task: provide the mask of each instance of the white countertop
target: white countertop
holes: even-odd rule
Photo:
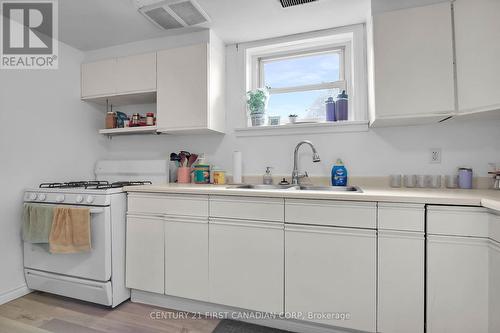
[[[269,197],[343,200],[389,202],[433,204],[475,206],[481,206],[495,210],[500,211],[500,190],[485,190],[439,189],[419,189],[401,188],[397,189],[391,188],[371,187],[367,186],[361,188],[363,192],[340,192],[318,191],[290,190],[271,190],[241,189],[233,188],[234,185],[209,185],[187,184],[166,184],[162,185],[152,185],[125,187],[126,192],[165,193],[227,195]]]

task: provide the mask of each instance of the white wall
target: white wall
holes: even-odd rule
[[[446,174],[451,173],[459,166],[467,165],[473,167],[477,175],[486,176],[489,162],[500,162],[500,120],[482,121],[453,121],[427,126],[403,127],[371,129],[367,132],[284,136],[248,137],[236,137],[233,129],[244,125],[244,74],[243,55],[233,46],[227,46],[227,135],[182,136],[157,135],[117,137],[108,142],[108,158],[167,158],[170,152],[185,149],[196,152],[205,152],[213,163],[231,172],[232,150],[242,150],[244,159],[244,173],[248,175],[262,175],[266,166],[274,166],[273,173],[287,175],[291,173],[292,165],[292,154],[295,144],[302,139],[311,139],[316,146],[322,158],[322,162],[317,164],[311,163],[311,154],[305,146],[301,156],[301,167],[308,171],[310,175],[323,176],[329,175],[332,163],[339,157],[343,158],[352,176],[384,176],[394,173],[407,173]],[[429,164],[430,148],[442,148],[442,164]],[[154,105],[120,108],[127,112],[148,112]],[[122,45],[121,51],[138,52]],[[94,51],[92,56],[99,57],[98,51]],[[110,54],[110,50],[106,49],[106,54]]]
[[[59,47],[59,70],[0,70],[0,182],[2,189],[0,193],[1,230],[0,235],[0,301],[11,291],[26,284],[22,273],[22,252],[20,232],[23,189],[35,186],[44,181],[55,181],[93,178],[92,172],[96,159],[103,155],[105,139],[98,136],[96,130],[102,121],[102,114],[80,101],[80,65],[84,54],[60,42]]]

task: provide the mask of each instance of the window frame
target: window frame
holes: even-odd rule
[[[317,122],[308,124],[252,127],[246,109],[246,103],[242,100],[241,106],[244,111],[236,115],[240,127],[234,128],[238,136],[258,136],[267,133],[266,135],[287,135],[295,133],[342,132],[348,129],[354,131],[367,131],[371,100],[368,93],[369,79],[368,67],[370,63],[371,49],[367,49],[367,26],[364,22],[352,25],[256,41],[239,44],[235,44],[235,52],[241,56],[240,61],[243,71],[241,90],[242,95],[248,91],[261,87],[261,78],[258,58],[276,57],[304,53],[311,53],[316,51],[337,49],[344,47],[344,55],[343,60],[345,88],[350,97],[349,120],[344,122]],[[308,87],[308,90],[314,90],[318,87]]]
[[[335,81],[306,85],[293,86],[277,88],[270,87],[268,90],[270,95],[275,94],[312,91],[316,90],[331,89],[348,90],[345,69],[345,59],[346,45],[334,46],[336,47],[318,48],[317,50],[297,51],[293,51],[281,54],[262,56],[257,59],[259,70],[259,76],[258,80],[260,88],[265,86],[265,78],[264,65],[268,63],[291,59],[304,58],[308,56],[312,56],[326,54],[333,54],[335,53],[339,55],[339,80]]]

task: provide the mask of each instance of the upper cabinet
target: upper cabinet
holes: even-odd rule
[[[91,100],[95,99],[110,98],[121,95],[148,93],[152,93],[156,91],[156,53],[145,54],[116,58],[82,64],[81,73],[81,91],[82,99]]]
[[[157,86],[156,79],[156,53],[150,53],[148,54],[144,54],[117,58],[116,65],[115,84],[117,93],[123,94],[130,93],[151,92],[156,91]]]
[[[111,95],[116,93],[115,79],[116,63],[116,59],[109,59],[100,61],[82,64],[81,69],[81,94],[82,98],[87,98],[93,96]]]
[[[455,108],[453,39],[452,24],[452,13],[450,3],[442,3],[433,5],[387,12],[374,16],[373,21],[373,59],[374,109],[371,116],[371,124],[377,126],[421,124],[425,123],[436,122],[454,114]]]
[[[158,120],[157,124],[159,132],[224,132],[225,114],[224,85],[225,66],[224,57],[224,49],[221,42],[211,41],[212,42],[165,50],[157,53],[158,65],[157,71],[158,79],[158,99],[157,104]]]
[[[454,4],[457,72],[458,98],[459,112],[463,114],[487,111],[495,111],[500,112],[500,22],[499,16],[500,12],[500,0],[456,0]]]
[[[173,133],[223,133],[225,129],[225,44],[210,31],[206,40],[197,44],[167,49],[152,53],[122,57],[82,64],[81,71],[81,99],[102,104],[108,103],[115,106],[131,104],[156,103],[156,127],[158,132]],[[119,131],[116,133],[138,133],[134,130]]]

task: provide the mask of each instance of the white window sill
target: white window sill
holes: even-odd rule
[[[285,135],[308,134],[346,133],[347,132],[368,132],[368,121],[341,121],[339,122],[304,123],[278,125],[280,126],[260,126],[240,128],[235,129],[235,135],[238,137],[263,136],[278,136]]]

